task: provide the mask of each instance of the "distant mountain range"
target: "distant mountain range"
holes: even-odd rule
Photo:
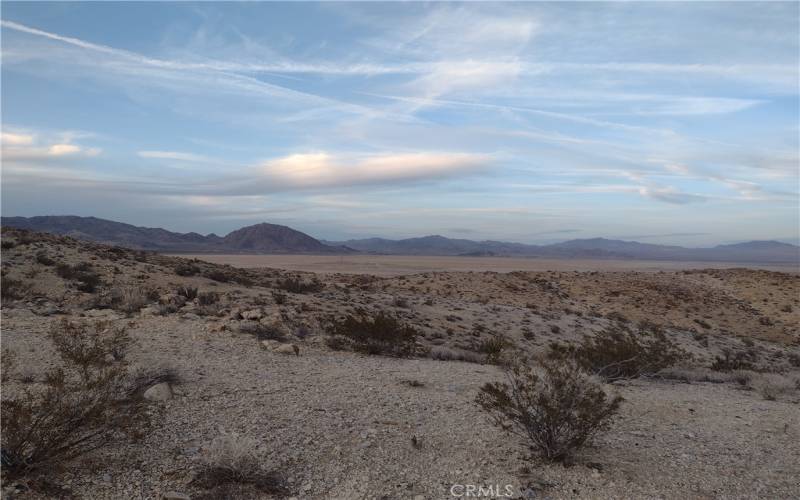
[[[221,237],[213,233],[205,236],[195,233],[177,233],[158,228],[148,228],[91,217],[65,216],[39,216],[30,218],[20,217],[1,217],[0,225],[75,237],[76,238],[132,248],[164,252],[235,253],[305,253],[324,254],[353,252],[352,250],[326,245],[308,235],[285,226],[263,223],[242,228]]]
[[[494,241],[477,241],[461,239],[450,239],[440,235],[398,240],[375,238],[324,243],[350,248],[362,252],[384,254],[428,255],[499,256],[551,257],[558,258],[593,258],[659,260],[749,262],[781,262],[800,263],[800,246],[774,241],[754,241],[729,245],[720,245],[710,248],[688,248],[677,246],[646,244],[633,241],[612,240],[603,238],[579,239],[548,245],[532,245]]]
[[[549,245],[532,245],[495,241],[478,241],[448,238],[437,235],[397,240],[374,238],[334,242],[318,240],[308,235],[285,226],[263,223],[241,228],[223,237],[211,234],[205,236],[197,233],[177,233],[158,228],[148,228],[91,217],[65,216],[40,216],[36,217],[2,217],[0,225],[71,236],[77,238],[133,248],[163,252],[269,254],[273,253],[344,254],[353,253],[456,256],[497,256],[666,260],[777,263],[800,263],[800,246],[773,241],[757,241],[704,248],[691,248],[598,238],[573,240]]]

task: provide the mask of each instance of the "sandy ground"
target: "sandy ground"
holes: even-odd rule
[[[525,258],[501,257],[407,256],[369,255],[345,256],[297,255],[173,254],[180,257],[195,258],[214,263],[231,265],[236,267],[251,268],[268,267],[288,270],[321,273],[369,274],[383,276],[391,276],[439,271],[489,271],[496,272],[531,271],[630,271],[651,272],[692,269],[716,269],[739,268],[761,269],[785,272],[800,272],[796,265],[788,264],[732,263],[720,262],[694,262],[626,260]]]

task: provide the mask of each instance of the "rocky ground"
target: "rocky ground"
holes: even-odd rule
[[[52,324],[64,318],[80,322],[103,320],[126,328],[135,341],[127,357],[133,369],[168,369],[178,376],[166,399],[149,402],[153,425],[136,443],[123,442],[73,461],[51,475],[62,496],[81,498],[270,498],[251,489],[214,493],[198,486],[197,479],[221,435],[253,444],[258,459],[285,478],[288,496],[300,498],[450,499],[452,485],[512,485],[515,497],[544,498],[796,498],[800,496],[800,394],[790,388],[769,399],[756,385],[742,384],[707,367],[724,352],[745,352],[755,369],[789,382],[798,380],[800,353],[800,278],[794,274],[738,269],[650,273],[620,272],[430,273],[382,278],[366,275],[310,275],[265,269],[243,269],[102,246],[60,237],[3,229],[2,347],[16,352],[18,369],[2,383],[4,399],[41,382],[41,374],[56,361],[47,333]],[[481,384],[503,377],[479,350],[480,341],[502,335],[514,348],[536,354],[552,343],[575,341],[605,328],[642,322],[665,326],[670,337],[695,357],[666,375],[616,383],[610,388],[625,398],[616,422],[568,467],[531,460],[523,443],[490,424],[474,401]],[[357,310],[390,312],[422,332],[419,357],[399,359],[330,350],[324,330],[331,319]],[[92,287],[63,268],[88,262],[99,283]],[[37,498],[45,495],[6,481],[3,497]],[[180,297],[180,286],[215,293],[213,303]],[[281,341],[263,342],[252,333],[255,324],[280,332]],[[292,283],[311,284],[316,277],[321,283],[299,294]]]

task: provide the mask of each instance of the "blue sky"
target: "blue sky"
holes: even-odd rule
[[[2,209],[4,215],[78,214],[173,230],[223,233],[261,221],[286,224],[324,239],[382,236],[394,238],[435,234],[464,238],[540,242],[599,236],[695,246],[754,239],[798,240],[800,220],[799,3],[114,3],[2,3]]]

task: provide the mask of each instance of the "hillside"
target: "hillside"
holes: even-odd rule
[[[212,234],[204,236],[197,233],[177,233],[158,228],[148,228],[92,217],[64,216],[38,216],[29,218],[21,217],[2,217],[2,226],[13,227],[74,237],[80,239],[138,249],[166,252],[233,253],[347,253],[347,249],[337,248],[324,244],[305,234],[285,226],[263,223],[241,228],[223,237]]]

